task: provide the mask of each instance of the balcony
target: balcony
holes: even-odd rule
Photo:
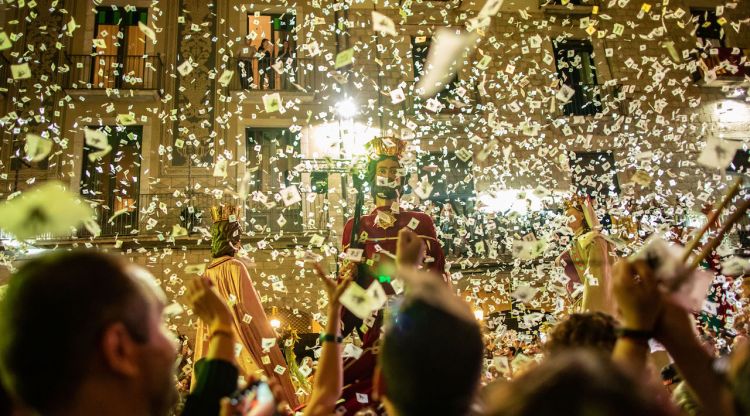
[[[743,49],[727,47],[713,47],[703,51],[697,50],[690,55],[695,65],[691,74],[693,81],[699,84],[710,87],[733,86],[745,86],[750,85],[748,78],[750,75],[750,49]]]
[[[198,239],[204,238],[212,223],[210,208],[220,204],[238,204],[237,200],[227,197],[216,199],[213,195],[205,194],[190,195],[169,193],[160,194],[142,194],[132,199],[118,199],[114,207],[100,205],[95,208],[97,223],[101,229],[100,237],[154,237],[161,241],[171,236],[175,224],[189,231],[187,236],[176,236],[176,238]],[[252,237],[261,238],[285,234],[297,235],[313,232],[327,232],[328,216],[327,194],[302,193],[302,202],[287,208],[282,205],[270,207],[260,203],[249,200],[241,210],[244,231]],[[84,228],[78,230],[78,237],[88,238],[92,235]]]
[[[133,55],[129,56],[107,55],[66,55],[66,63],[70,68],[64,75],[63,86],[68,93],[80,93],[102,91],[107,91],[107,95],[113,89],[134,91],[135,95],[160,96],[163,91],[164,66],[160,55]]]
[[[628,111],[624,96],[621,95],[621,85],[611,85],[613,86],[590,84],[581,84],[576,87],[575,93],[568,103],[556,106],[552,114],[552,118],[559,118],[571,116],[592,116],[603,111],[608,108],[608,112],[620,115],[627,114]]]
[[[258,92],[262,95],[274,92],[293,94],[299,94],[312,97],[316,91],[320,90],[323,79],[322,74],[315,66],[315,58],[296,58],[291,63],[283,65],[283,73],[279,74],[272,68],[261,71],[258,60],[253,58],[231,58],[228,69],[235,72],[226,88],[232,92],[247,92],[251,93]]]

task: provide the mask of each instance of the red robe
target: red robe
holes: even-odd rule
[[[409,227],[422,238],[425,244],[426,252],[424,267],[444,276],[445,272],[445,258],[439,241],[436,234],[436,229],[433,220],[425,213],[413,211],[401,211],[397,214],[392,214],[395,218],[393,225],[384,229],[377,219],[379,210],[390,213],[390,207],[378,207],[369,214],[361,216],[356,237],[361,238],[363,231],[367,234],[365,240],[357,246],[364,250],[362,263],[372,260],[372,265],[365,265],[362,270],[366,271],[365,276],[358,276],[357,280],[363,288],[367,288],[377,275],[377,267],[382,262],[393,262],[393,258],[381,252],[386,251],[395,256],[399,230],[409,226],[414,218],[418,222],[415,227]],[[378,313],[375,323],[363,336],[362,354],[359,359],[346,358],[344,365],[344,390],[342,396],[348,415],[352,415],[361,408],[368,406],[375,408],[376,403],[372,396],[372,380],[377,360],[375,348],[380,336],[382,324],[382,313]],[[343,251],[349,249],[353,219],[349,219],[345,226],[342,241]],[[384,291],[390,295],[395,293],[390,284],[383,283]],[[362,404],[355,393],[366,394],[368,403]],[[345,309],[342,317],[345,322],[353,316]]]

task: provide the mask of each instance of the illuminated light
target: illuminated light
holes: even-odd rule
[[[523,215],[527,214],[532,211],[537,211],[543,208],[542,199],[531,192],[532,191],[510,189],[499,190],[483,194],[477,198],[481,205],[480,211],[487,213],[514,212]]]
[[[326,123],[312,126],[309,131],[308,144],[309,142],[311,153],[317,158],[322,158],[327,157],[349,159],[368,154],[364,145],[376,137],[380,137],[381,133],[378,128],[370,127],[362,123],[350,120],[341,123],[337,122]]]
[[[475,317],[478,321],[482,321],[484,317],[484,312],[482,309],[478,309],[474,311],[474,315]]]
[[[716,106],[716,114],[720,123],[744,123],[750,120],[750,106],[738,101],[732,100],[724,100]]]
[[[353,117],[358,113],[358,109],[356,103],[350,98],[346,98],[336,104],[336,109],[339,116],[345,119],[349,119]]]
[[[274,318],[269,321],[272,328],[277,329],[281,326],[281,324],[280,320]]]
[[[380,275],[382,276],[378,276],[378,278],[379,282],[384,283],[390,283],[391,281],[391,277],[386,275]]]

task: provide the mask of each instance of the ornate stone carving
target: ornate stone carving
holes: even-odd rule
[[[180,10],[183,10],[184,23],[178,25],[177,54],[175,68],[187,60],[192,60],[194,70],[184,77],[178,73],[175,88],[175,104],[177,111],[177,119],[174,123],[174,136],[172,165],[177,166],[187,166],[189,159],[193,165],[204,166],[211,163],[213,157],[212,152],[215,133],[213,128],[216,79],[210,79],[209,74],[216,66],[216,43],[217,17],[214,3],[203,0],[180,0]],[[180,140],[184,143],[181,149],[176,146]]]

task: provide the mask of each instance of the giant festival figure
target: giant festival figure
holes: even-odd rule
[[[350,218],[343,229],[342,246],[345,252],[351,248],[363,249],[361,262],[344,264],[341,274],[353,273],[354,281],[365,289],[377,278],[382,285],[387,295],[394,295],[395,291],[388,278],[394,268],[396,249],[399,231],[405,228],[412,230],[424,243],[423,267],[430,270],[447,279],[445,271],[445,258],[437,236],[433,220],[425,213],[400,209],[399,203],[406,181],[401,159],[407,144],[401,140],[376,138],[367,144],[368,158],[365,181],[368,185],[375,207],[370,213],[357,218],[359,210],[355,209],[355,218]],[[372,381],[377,359],[377,349],[383,321],[383,310],[376,311],[371,319],[362,321],[345,309],[342,319],[344,324],[344,336],[355,329],[362,338],[362,355],[356,359],[349,358],[345,363],[343,397],[347,415],[353,414],[363,407],[375,407],[376,399],[372,396],[373,386]]]
[[[237,364],[241,374],[248,376],[263,372],[268,377],[276,380],[283,390],[283,394],[291,406],[296,406],[298,402],[282,352],[276,341],[277,336],[270,324],[246,267],[241,261],[235,258],[240,246],[241,229],[237,206],[226,206],[212,207],[211,247],[212,261],[206,268],[205,275],[228,303],[234,319],[233,328],[210,328],[201,321],[198,325],[194,358],[195,362],[206,356],[210,338],[214,336],[223,336],[223,332],[233,330],[240,346],[237,358]]]
[[[581,284],[583,289],[582,298],[572,295],[577,309],[583,312],[593,312],[598,311],[613,314],[614,309],[610,295],[612,257],[610,253],[612,245],[600,231],[601,227],[594,211],[591,199],[587,197],[576,197],[566,203],[566,214],[570,219],[568,226],[573,230],[574,235],[569,248],[558,259],[558,264],[562,265],[566,276],[570,279],[567,284],[569,293],[581,293],[573,289],[574,284]]]

